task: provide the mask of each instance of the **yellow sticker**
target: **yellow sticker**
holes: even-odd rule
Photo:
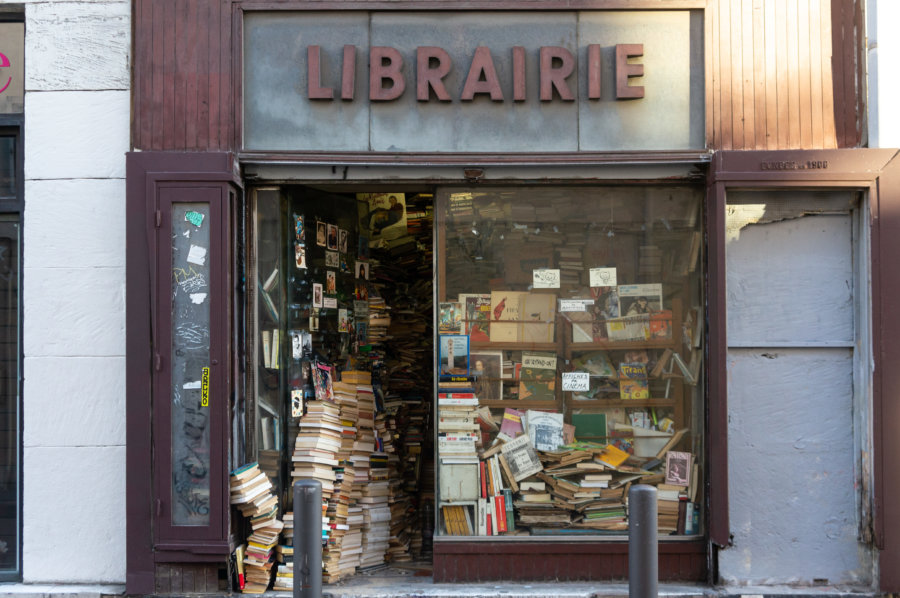
[[[209,375],[210,371],[209,367],[202,368],[201,391],[201,407],[209,407]]]

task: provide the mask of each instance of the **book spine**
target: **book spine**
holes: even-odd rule
[[[481,498],[486,498],[487,494],[485,474],[485,462],[481,461],[479,464],[480,468]]]
[[[507,531],[514,531],[515,529],[512,493],[511,489],[506,488],[503,490],[506,520]]]

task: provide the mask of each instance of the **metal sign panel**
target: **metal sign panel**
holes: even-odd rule
[[[702,13],[698,11],[468,12],[347,12],[307,13],[248,13],[244,21],[243,88],[243,149],[261,151],[434,152],[557,152],[703,149],[704,143]]]
[[[0,23],[0,114],[22,113],[24,109],[24,23],[15,22],[11,23]]]

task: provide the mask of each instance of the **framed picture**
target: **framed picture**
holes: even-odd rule
[[[685,452],[669,451],[666,456],[665,480],[667,484],[686,487],[689,485],[692,460],[692,454]]]
[[[475,392],[479,400],[498,400],[503,398],[502,388],[504,375],[503,366],[503,351],[480,351],[470,353],[469,359],[470,365],[470,374],[474,379]]]
[[[336,273],[333,271],[326,271],[326,277],[325,294],[332,295],[336,294]]]
[[[322,308],[323,288],[322,284],[318,283],[313,283],[312,288],[313,297],[312,302],[314,308]]]
[[[469,369],[469,337],[465,335],[439,335],[440,357],[440,376],[464,376],[468,375]]]
[[[336,268],[339,267],[339,254],[334,251],[325,251],[325,263],[326,267],[332,267]]]
[[[348,249],[349,233],[346,229],[339,229],[338,239],[338,249],[340,253],[347,253]]]
[[[326,228],[326,223],[321,221],[317,221],[316,240],[317,246],[326,246],[326,239],[327,235]]]
[[[336,251],[338,248],[338,226],[331,224],[327,224],[327,248]]]

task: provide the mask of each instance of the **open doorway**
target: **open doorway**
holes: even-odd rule
[[[357,573],[392,566],[430,573],[434,499],[433,420],[431,409],[433,394],[433,193],[427,189],[349,189],[285,186],[260,188],[251,193],[251,224],[248,228],[249,301],[248,352],[246,462],[256,465],[271,486],[270,493],[243,503],[235,490],[236,475],[232,475],[232,500],[245,516],[236,524],[246,544],[243,556],[245,585],[263,588],[274,575],[276,591],[292,588],[293,502],[291,483],[301,479],[318,479],[323,489],[323,582],[334,583]]]

